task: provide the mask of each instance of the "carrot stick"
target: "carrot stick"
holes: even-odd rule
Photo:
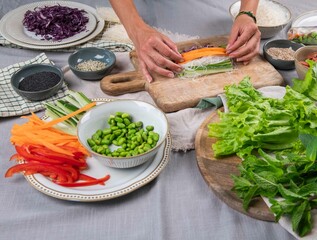
[[[91,102],[83,107],[67,115],[57,119],[51,121],[44,124],[41,128],[48,128],[59,123],[64,121],[82,112],[86,111],[96,105],[96,102]]]
[[[217,47],[204,47],[206,48],[201,48],[195,49],[181,54],[194,53],[198,52],[213,51],[217,51],[224,52],[225,54],[226,50],[225,48]]]
[[[215,48],[217,49],[209,48],[205,48],[203,49],[199,49],[184,53],[182,55],[184,61],[179,63],[182,64],[183,64],[196,59],[207,56],[225,56],[227,55],[225,49],[223,48]]]
[[[24,144],[32,144],[44,146],[56,152],[71,156],[73,156],[75,152],[80,152],[87,156],[89,155],[88,151],[79,143],[77,136],[73,136],[55,128],[53,126],[65,120],[82,112],[87,110],[96,105],[96,102],[92,102],[72,113],[60,118],[54,120],[49,122],[46,122],[42,120],[36,115],[32,113],[32,116],[22,117],[29,120],[29,121],[21,125],[16,124],[12,127],[11,131],[12,135],[10,141],[15,145],[21,146]],[[73,148],[73,149],[65,147],[65,146],[69,146]]]

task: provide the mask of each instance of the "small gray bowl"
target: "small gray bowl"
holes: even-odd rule
[[[22,97],[31,101],[39,101],[44,100],[52,96],[57,93],[57,92],[62,86],[64,80],[63,73],[60,68],[49,64],[32,64],[23,67],[19,70],[14,73],[11,78],[11,85],[14,90]],[[55,73],[58,77],[57,83],[55,85],[47,87],[43,86],[44,90],[21,90],[21,85],[20,85],[22,81],[31,81],[29,77],[32,75],[42,73],[44,77],[43,82],[44,84],[48,84],[48,82],[45,78],[45,73],[48,77],[49,73]]]
[[[263,47],[263,54],[266,60],[272,64],[276,69],[285,70],[291,70],[295,68],[295,61],[293,60],[286,60],[276,59],[272,57],[272,56],[267,53],[268,49],[273,47],[282,48],[289,48],[291,47],[294,52],[305,45],[288,40],[284,39],[277,39],[279,40],[274,40],[266,42]]]
[[[85,48],[78,50],[70,55],[68,59],[68,63],[70,68],[75,75],[80,78],[86,80],[100,80],[111,72],[115,65],[116,59],[115,54],[107,49],[95,47],[87,47],[89,48]],[[94,71],[82,71],[77,69],[76,67],[78,64],[88,60],[92,60],[104,62],[106,65],[106,67],[100,70]]]

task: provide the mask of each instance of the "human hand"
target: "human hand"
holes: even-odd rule
[[[241,15],[236,18],[233,24],[227,47],[227,52],[229,55],[229,57],[235,58],[237,62],[242,62],[247,65],[251,59],[257,54],[258,54],[260,45],[261,34],[255,22],[250,16],[246,15]]]
[[[183,68],[178,64],[175,63],[182,61],[182,55],[178,52],[176,44],[167,37],[149,26],[146,25],[134,33],[132,37],[138,57],[139,61],[139,67],[145,77],[147,81],[152,82],[153,80],[151,73],[156,73],[170,78],[174,77],[174,72],[180,72]]]

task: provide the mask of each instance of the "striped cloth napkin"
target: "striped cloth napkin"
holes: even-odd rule
[[[48,99],[41,101],[30,101],[23,98],[16,93],[12,87],[10,82],[11,80],[11,76],[18,70],[22,67],[26,65],[32,64],[39,63],[53,64],[47,57],[43,52],[41,54],[30,60],[23,62],[14,64],[4,68],[0,70],[0,117],[4,117],[19,116],[27,114],[38,111],[44,109],[44,102],[49,101],[53,101],[60,98],[65,97],[65,92],[69,89],[64,82],[63,87],[53,96]]]

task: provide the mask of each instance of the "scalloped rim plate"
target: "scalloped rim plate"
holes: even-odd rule
[[[169,155],[171,148],[171,137],[168,133],[166,140],[160,147],[158,152],[153,160],[136,167],[127,169],[123,169],[111,168],[104,165],[99,161],[93,157],[89,157],[87,161],[89,168],[83,171],[86,174],[98,178],[103,177],[107,174],[110,174],[110,179],[103,185],[98,185],[83,187],[71,188],[59,186],[40,174],[37,174],[24,176],[29,183],[37,190],[47,195],[60,199],[72,201],[89,202],[108,200],[130,193],[154,180],[166,166],[169,160]],[[113,100],[99,98],[91,100],[101,102],[107,102]],[[45,115],[42,119],[48,119]]]
[[[0,34],[7,40],[12,43],[22,47],[31,49],[44,50],[57,49],[66,48],[78,45],[86,42],[92,39],[98,35],[100,33],[101,33],[104,28],[105,24],[105,22],[101,17],[97,15],[96,11],[94,8],[87,5],[81,4],[76,2],[76,6],[80,6],[84,7],[85,10],[88,11],[93,14],[96,19],[97,23],[97,24],[93,32],[87,36],[80,39],[79,40],[64,44],[57,44],[47,43],[47,45],[36,45],[23,42],[20,41],[14,38],[10,35],[8,33],[6,29],[6,22],[9,15],[7,13],[0,21]],[[74,2],[70,2],[66,2],[70,7]],[[66,1],[53,1],[57,3],[60,2],[62,3]]]
[[[7,13],[5,24],[5,27],[7,34],[19,41],[22,42],[35,45],[44,45],[53,44],[57,45],[64,44],[72,42],[77,41],[87,36],[92,33],[95,29],[97,25],[97,21],[95,16],[90,11],[86,10],[87,6],[83,4],[77,3],[70,3],[63,1],[45,1],[43,2],[33,3],[21,6]],[[41,40],[43,36],[36,36],[35,33],[28,31],[23,25],[24,14],[29,10],[33,11],[36,7],[53,6],[57,4],[68,7],[86,11],[86,15],[89,20],[86,26],[86,30],[76,34],[74,36],[64,39],[60,41],[46,40]]]

